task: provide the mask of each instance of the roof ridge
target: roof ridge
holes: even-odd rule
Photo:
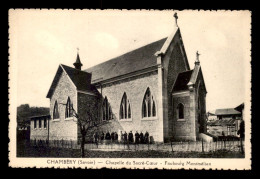
[[[69,65],[59,64],[61,65],[72,69],[79,72],[88,73],[87,71],[81,70],[68,66]]]
[[[165,39],[166,41],[167,37],[163,37],[165,38],[162,38],[158,40],[152,42],[137,48],[122,54],[109,59],[103,62],[88,68],[83,70],[84,71],[86,71],[94,67],[99,65],[104,64],[111,61],[123,56],[138,50],[140,49],[148,46],[163,40]]]

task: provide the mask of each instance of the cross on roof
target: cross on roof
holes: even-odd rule
[[[79,48],[77,46],[77,52],[79,52]]]
[[[196,60],[199,61],[199,55],[202,55],[198,53],[198,50],[196,53]]]
[[[177,27],[178,27],[177,21],[178,17],[177,13],[175,12],[173,17],[175,18],[175,22]]]

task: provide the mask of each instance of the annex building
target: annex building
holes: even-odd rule
[[[50,120],[46,120],[48,124],[40,125],[45,127],[39,128],[39,120],[31,120],[31,139],[47,139],[47,133],[50,140],[55,140],[59,139],[68,140],[79,140],[81,135],[79,131],[78,124],[71,112],[71,105],[81,118],[91,113],[98,120],[108,121],[107,124],[100,127],[98,131],[113,131],[117,132],[122,131],[144,132],[148,131],[155,141],[160,142],[166,142],[170,139],[194,141],[198,139],[200,133],[206,132],[206,89],[200,64],[198,52],[194,65],[190,68],[182,39],[180,29],[177,24],[177,16],[175,16],[176,20],[176,24],[172,32],[167,38],[163,38],[159,40],[90,68],[86,69],[82,69],[82,64],[78,53],[73,67],[60,64],[46,97],[50,99]]]

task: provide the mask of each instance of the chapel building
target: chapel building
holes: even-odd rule
[[[47,95],[50,100],[50,116],[48,134],[50,140],[80,140],[81,135],[79,131],[78,124],[72,114],[71,108],[73,107],[79,116],[86,116],[90,111],[99,120],[107,121],[107,124],[100,127],[99,131],[107,132],[107,131],[120,133],[120,131],[125,132],[148,132],[155,142],[166,142],[171,139],[178,140],[185,140],[196,141],[199,137],[199,133],[206,133],[206,89],[204,81],[198,53],[192,69],[190,69],[181,34],[180,29],[177,24],[176,15],[176,23],[172,33],[169,37],[164,38],[122,55],[90,68],[82,70],[82,64],[78,53],[74,67],[75,68],[60,64]],[[31,139],[38,138],[47,139],[44,135],[38,135],[40,129],[31,129]]]

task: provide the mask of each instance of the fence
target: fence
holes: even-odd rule
[[[148,150],[168,151],[177,152],[193,152],[191,151],[200,152],[211,152],[219,150],[236,151],[241,151],[241,143],[243,148],[244,148],[243,142],[237,140],[225,141],[225,140],[210,142],[206,142],[202,141],[197,141],[193,142],[189,141],[183,141],[167,143],[142,144],[128,143],[115,142],[109,141],[104,141],[96,143],[89,143],[85,144],[85,150],[99,150],[108,151],[115,150],[119,151],[128,150],[141,150],[139,151]],[[59,148],[76,149],[80,149],[80,145],[77,141],[71,140],[49,140],[51,141],[43,140],[31,140],[29,145],[36,147],[42,147]]]

